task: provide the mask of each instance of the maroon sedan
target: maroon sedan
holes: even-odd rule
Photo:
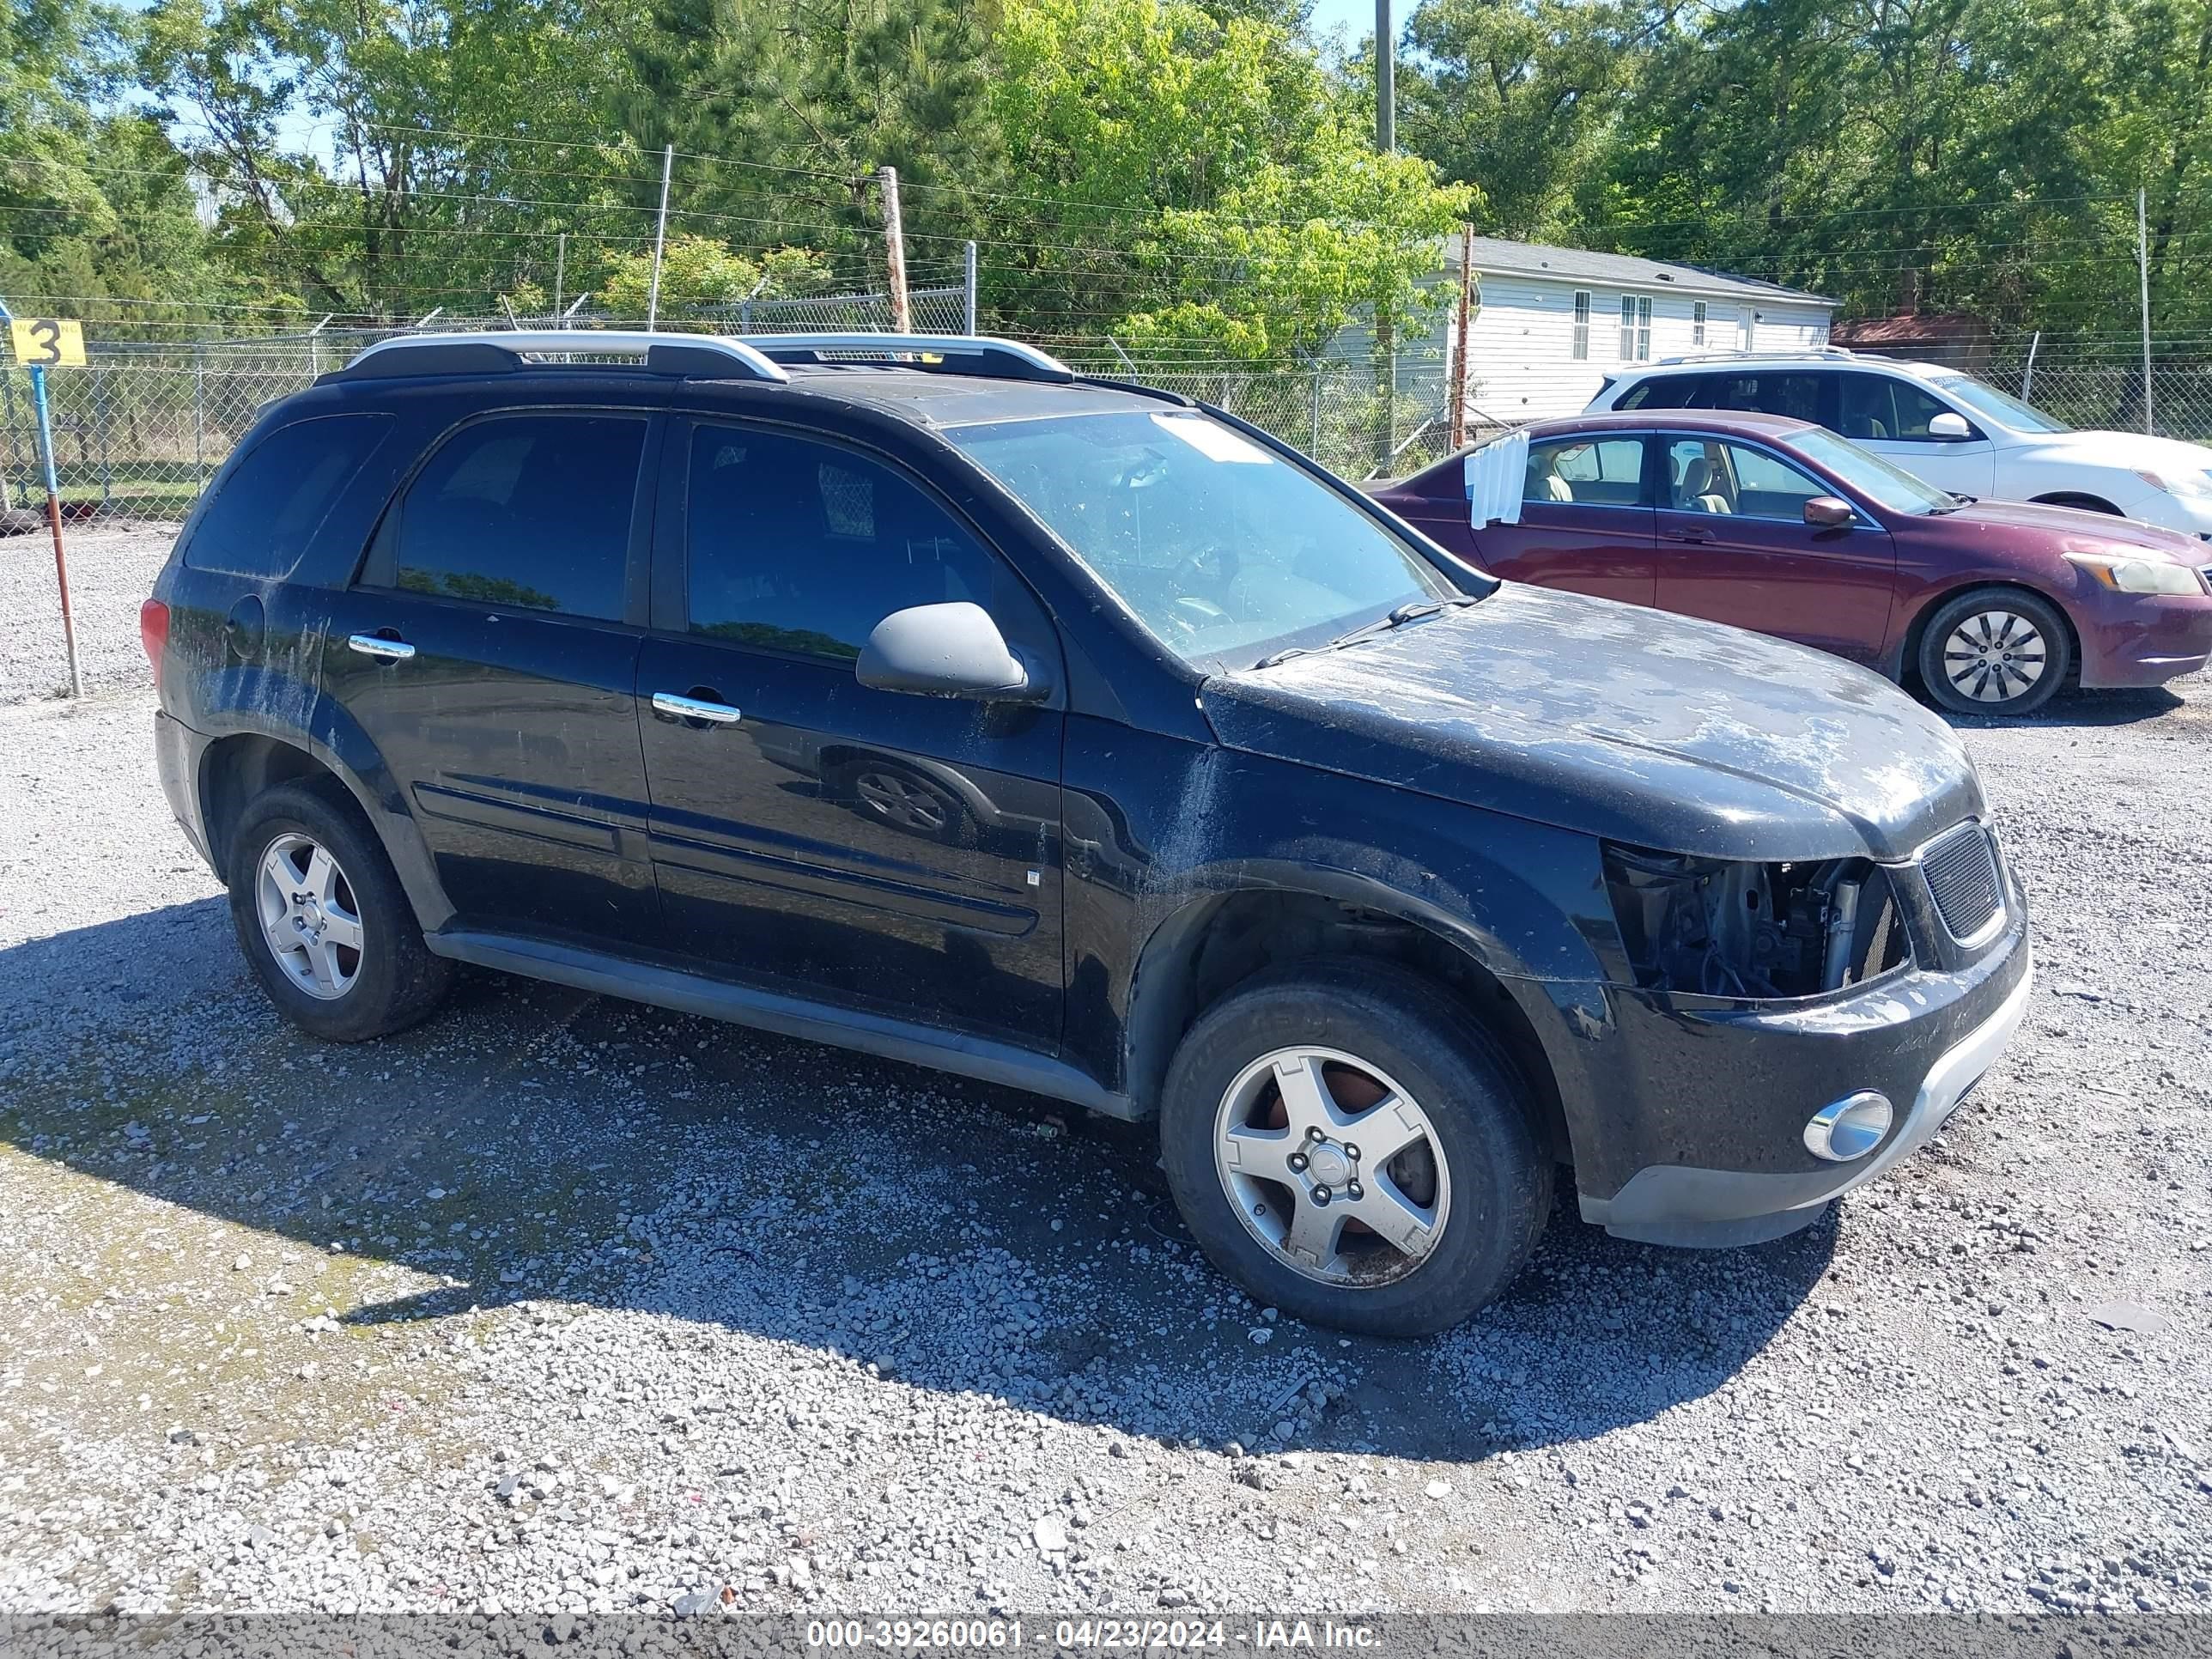
[[[1455,553],[1502,577],[1614,599],[1751,629],[1832,652],[1903,682],[1916,679],[1940,705],[1963,713],[2022,713],[2042,705],[2069,678],[2086,687],[2152,686],[2203,667],[2212,647],[2212,546],[2145,524],[2069,508],[1966,500],[1939,491],[1826,428],[1800,420],[1749,413],[1662,410],[1587,416],[1530,426],[1517,505],[1510,480],[1522,434],[1446,461],[1401,483],[1371,487],[1379,500]]]

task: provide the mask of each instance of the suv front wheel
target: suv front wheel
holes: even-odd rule
[[[1553,1176],[1511,1070],[1468,1016],[1428,982],[1385,963],[1312,963],[1252,984],[1205,1013],[1183,1040],[1171,1065],[1162,1102],[1164,1166],[1183,1218],[1212,1261],[1255,1298],[1311,1322],[1376,1335],[1413,1337],[1457,1324],[1501,1292],[1524,1266],[1549,1215]]]
[[[228,891],[240,945],[268,995],[295,1024],[328,1041],[356,1042],[386,1035],[417,1022],[433,1009],[450,983],[453,967],[428,951],[412,909],[385,854],[356,814],[313,788],[284,784],[258,798],[232,834]]]

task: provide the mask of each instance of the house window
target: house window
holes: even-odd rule
[[[1740,307],[1737,312],[1738,349],[1747,351],[1753,349],[1755,336],[1755,313],[1750,307]]]
[[[1591,313],[1591,295],[1588,290],[1577,290],[1573,295],[1573,322],[1571,355],[1574,361],[1586,361],[1589,355]]]
[[[1702,348],[1706,343],[1707,305],[1704,301],[1693,301],[1692,313],[1692,344]]]
[[[1652,301],[1649,296],[1622,295],[1620,308],[1620,356],[1622,361],[1646,362],[1650,359]]]

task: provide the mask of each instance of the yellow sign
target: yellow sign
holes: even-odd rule
[[[86,359],[82,323],[75,319],[21,319],[12,321],[11,332],[14,352],[18,363],[27,367],[85,366]]]

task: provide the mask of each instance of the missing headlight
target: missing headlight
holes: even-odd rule
[[[1767,864],[1711,860],[1608,843],[1603,852],[1609,896],[1637,983],[1645,988],[1742,998],[1802,997],[1848,987],[1885,972],[1905,960],[1906,943],[1884,868],[1863,859]]]

